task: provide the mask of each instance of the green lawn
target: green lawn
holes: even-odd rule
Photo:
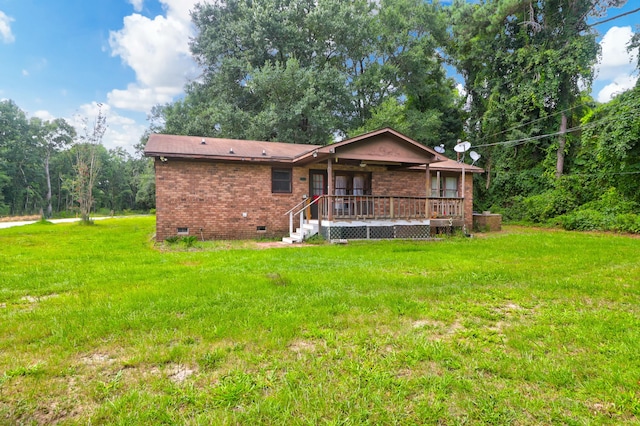
[[[178,244],[169,248],[153,245],[154,218],[131,218],[100,221],[93,226],[38,224],[0,231],[0,424],[436,424],[636,424],[640,422],[640,240],[623,236],[517,228],[469,239],[456,238],[439,242],[418,241],[351,242],[343,246],[327,245],[257,249],[250,243],[197,243],[193,249]]]

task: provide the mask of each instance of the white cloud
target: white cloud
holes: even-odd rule
[[[144,1],[145,0],[129,0],[129,3],[133,5],[134,9],[134,11],[139,12],[141,12],[143,7]]]
[[[144,112],[148,112],[152,106],[159,104],[165,104],[171,102],[174,96],[182,90],[176,92],[176,87],[153,87],[155,88],[141,86],[137,84],[129,84],[126,90],[113,89],[107,96],[109,104],[117,108],[124,109],[130,109]],[[148,104],[149,107],[143,108],[140,107]]]
[[[52,121],[56,119],[58,117],[56,117],[48,111],[44,110],[39,110],[35,112],[34,111],[33,116],[39,118],[44,121]]]
[[[607,102],[616,94],[633,87],[638,76],[634,75],[637,62],[638,49],[633,52],[627,52],[627,45],[633,35],[632,27],[614,27],[610,28],[604,36],[600,43],[602,50],[602,56],[600,62],[595,68],[596,74],[596,82],[604,83],[605,87],[598,92],[597,99],[600,102]]]
[[[22,75],[25,76],[29,76],[29,71],[25,69],[22,70]]]
[[[102,144],[108,149],[113,149],[117,147],[121,147],[133,154],[133,146],[138,143],[140,138],[146,129],[144,125],[139,123],[133,119],[119,114],[115,111],[107,104],[92,102],[93,103],[81,105],[75,115],[66,120],[76,128],[78,135],[82,135],[86,134],[85,127],[93,125],[100,109],[106,118],[107,129],[103,137]]]
[[[15,42],[15,37],[12,32],[11,27],[11,23],[15,20],[8,16],[2,11],[0,11],[0,38],[5,44],[9,44]]]
[[[122,29],[110,33],[109,43],[113,56],[120,56],[124,64],[129,66],[136,72],[136,82],[129,84],[126,89],[115,89],[108,94],[109,103],[118,108],[147,112],[156,104],[168,102],[181,93],[186,82],[196,76],[197,68],[190,53],[188,43],[194,32],[190,19],[189,11],[198,0],[160,0],[166,12],[166,16],[156,16],[153,20],[136,13],[124,18],[124,25]],[[142,1],[131,0],[135,6]]]
[[[615,78],[613,82],[607,85],[598,92],[597,99],[598,102],[605,103],[609,101],[616,95],[621,93],[634,87],[638,78],[637,76],[631,75],[622,75]]]

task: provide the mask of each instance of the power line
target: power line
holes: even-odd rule
[[[564,113],[583,106],[588,105],[586,102],[575,106],[559,111],[554,112],[554,113],[547,116],[536,119],[510,128],[487,136],[485,136],[477,140],[480,141],[485,140],[519,128],[544,120],[548,119],[562,113]]]
[[[510,144],[513,146],[517,146],[526,143],[526,142],[538,140],[562,134],[570,133],[590,128],[604,121],[608,121],[608,118],[596,121],[580,126],[570,128],[563,132],[557,132],[541,135],[533,136],[525,138],[511,140],[498,142],[494,143],[473,145],[472,148],[488,147],[492,146],[505,145]]]
[[[637,12],[640,11],[640,7],[636,9],[632,10],[603,20],[592,24],[587,26],[588,27],[592,27],[611,21]]]

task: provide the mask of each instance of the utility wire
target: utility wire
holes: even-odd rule
[[[539,118],[510,128],[478,139],[479,142],[525,126],[553,117],[556,115],[587,105],[587,103],[582,103],[582,104],[556,112],[548,116]],[[515,146],[528,141],[541,139],[547,137],[561,135],[560,131],[555,133],[517,140],[500,142],[488,144],[483,144],[472,146],[475,147],[485,147],[513,143]],[[640,11],[640,7],[635,9],[586,26],[588,28],[593,27]],[[576,131],[583,127],[576,127],[565,132],[568,133],[571,131]],[[510,82],[503,82],[502,85],[508,84]],[[589,124],[596,124],[595,122]]]
[[[627,15],[629,15],[637,12],[640,11],[640,8],[638,8],[609,18],[599,21],[587,26],[588,27],[593,27],[613,20],[618,19]]]
[[[480,141],[488,139],[516,129],[536,123],[536,122],[548,119],[562,113],[570,111],[574,109],[579,108],[589,104],[586,102],[575,106],[559,111],[553,113],[547,116],[543,117],[527,122],[521,124],[499,132],[479,138],[478,141]]]
[[[540,140],[548,137],[557,136],[564,133],[570,133],[581,130],[587,129],[595,126],[601,122],[609,120],[607,119],[603,119],[586,124],[567,129],[565,132],[560,132],[560,131],[552,133],[524,138],[493,143],[473,145],[472,148],[488,147],[492,146],[505,145],[510,144],[514,146],[520,145],[530,141]]]

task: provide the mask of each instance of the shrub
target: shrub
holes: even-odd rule
[[[640,234],[640,215],[632,213],[624,213],[616,216],[613,220],[611,225],[611,229],[619,232],[623,232],[636,233]]]
[[[602,230],[606,229],[605,223],[606,225],[605,215],[598,211],[590,209],[585,209],[581,210],[577,210],[571,213],[558,217],[564,229],[571,230]]]
[[[165,239],[165,242],[169,244],[173,244],[177,243],[180,239],[180,237],[176,236],[172,236]]]
[[[557,188],[546,192],[526,197],[517,196],[512,198],[512,205],[504,210],[506,220],[519,220],[538,223],[545,222],[552,218],[556,217],[570,211],[576,207],[576,199],[572,194],[563,188]]]
[[[195,236],[184,236],[183,238],[182,236],[181,242],[184,246],[189,247],[193,247],[193,246],[197,241],[197,237]]]
[[[633,213],[634,210],[638,208],[637,203],[628,200],[615,188],[610,188],[604,192],[603,192],[599,199],[585,204],[581,207],[587,209],[591,209],[599,211],[605,214],[614,215],[629,213]]]

